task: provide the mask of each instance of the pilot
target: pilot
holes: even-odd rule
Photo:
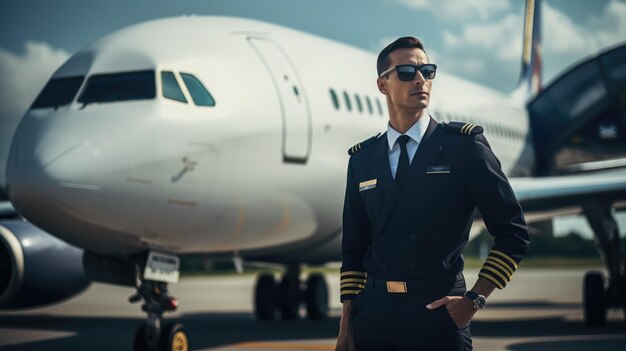
[[[336,350],[380,351],[391,350],[473,350],[469,323],[477,311],[485,307],[487,299],[495,288],[504,289],[527,251],[529,237],[523,213],[512,189],[486,139],[480,126],[461,122],[439,123],[426,112],[429,102],[437,67],[430,62],[420,39],[403,36],[381,50],[377,62],[377,87],[386,98],[390,118],[386,133],[370,138],[350,148],[343,219],[342,259],[340,293],[343,308]],[[476,284],[467,292],[463,273],[463,254],[477,208],[480,212],[489,232],[495,239],[494,244],[478,275]]]

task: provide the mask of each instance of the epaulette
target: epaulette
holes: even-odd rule
[[[443,122],[445,129],[450,132],[454,132],[467,135],[473,135],[483,133],[483,127],[469,123],[461,122]]]
[[[377,139],[380,134],[379,132],[378,134],[363,141],[358,143],[352,147],[348,150],[348,154],[351,156],[370,145],[371,144]]]

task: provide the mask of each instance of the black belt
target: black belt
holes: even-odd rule
[[[367,277],[366,288],[370,288],[374,290],[384,291],[392,293],[418,293],[425,292],[448,289],[454,287],[456,282],[462,281],[464,285],[464,277],[462,272],[457,273],[459,274],[439,277],[405,281],[392,281],[380,279],[370,276]]]

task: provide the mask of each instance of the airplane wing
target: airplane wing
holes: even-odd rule
[[[601,172],[562,176],[515,178],[509,180],[524,211],[529,213],[571,208],[580,208],[581,204],[587,201],[593,201],[612,202],[626,198],[626,169],[620,169]]]

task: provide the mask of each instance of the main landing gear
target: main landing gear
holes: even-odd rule
[[[307,314],[310,319],[317,320],[326,318],[328,314],[328,291],[326,282],[322,274],[315,273],[310,275],[304,284],[300,280],[300,276],[301,270],[299,265],[289,265],[279,282],[276,282],[273,274],[264,273],[258,276],[255,291],[255,310],[257,318],[264,320],[269,320],[273,319],[277,310],[279,311],[282,318],[286,320],[296,319],[299,315],[300,306],[303,302],[306,307]]]
[[[606,324],[606,313],[609,308],[622,308],[626,319],[626,276],[624,258],[621,252],[621,246],[618,228],[609,203],[589,202],[583,204],[583,211],[595,235],[597,245],[601,256],[607,267],[608,275],[607,280],[602,272],[595,271],[587,272],[584,279],[583,295],[584,303],[584,314],[586,324],[596,326]]]
[[[133,347],[133,351],[189,351],[189,344],[187,334],[183,325],[179,323],[163,323],[163,313],[175,311],[178,306],[178,300],[169,294],[168,283],[160,281],[146,279],[144,273],[136,293],[129,298],[129,302],[136,303],[143,301],[141,307],[148,317],[145,323],[136,330]],[[175,273],[178,277],[178,259],[174,256],[163,254],[153,259],[151,254],[148,260],[148,269],[152,270],[152,274],[171,275]],[[162,264],[158,266],[153,262],[162,262],[166,260],[173,260],[167,263],[176,262],[168,266]],[[174,281],[171,277],[162,280]]]

